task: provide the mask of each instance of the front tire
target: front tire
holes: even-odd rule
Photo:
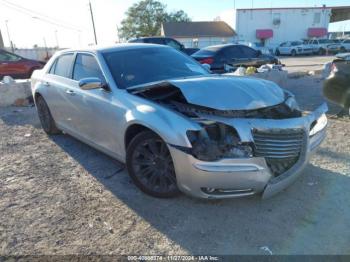
[[[130,177],[138,188],[145,193],[158,198],[169,198],[177,196],[180,192],[177,186],[177,182],[173,162],[168,148],[165,142],[161,138],[151,131],[144,131],[134,137],[127,149],[126,164]]]
[[[48,135],[53,135],[58,134],[61,132],[60,131],[57,127],[46,102],[42,96],[38,96],[36,100],[36,106],[39,118],[40,121],[43,129]]]

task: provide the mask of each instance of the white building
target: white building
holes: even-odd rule
[[[232,43],[234,38],[235,34],[234,30],[226,23],[222,21],[212,21],[208,22],[167,22],[162,25],[161,34],[163,36],[174,38],[183,44],[188,48],[201,48],[213,45]]]
[[[249,42],[263,42],[267,46],[274,47],[285,41],[293,41],[316,37],[320,38],[327,37],[329,23],[349,19],[349,7],[324,7],[308,7],[302,8],[298,7],[288,8],[267,8],[245,9],[236,9],[227,11],[221,14],[219,19],[229,24],[237,34],[235,40]]]

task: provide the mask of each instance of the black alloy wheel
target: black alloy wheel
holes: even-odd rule
[[[177,196],[180,193],[178,189],[174,166],[169,150],[165,142],[161,138],[151,131],[144,131],[134,137],[127,149],[126,163],[129,174],[136,186],[145,193],[155,197],[164,198],[168,198]]]

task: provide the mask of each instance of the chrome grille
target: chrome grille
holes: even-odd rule
[[[299,129],[284,129],[282,130],[268,130],[270,131],[253,130],[253,136],[255,144],[255,156],[264,157],[273,174],[277,176],[285,172],[293,166],[298,160],[302,150],[304,134],[303,130]]]

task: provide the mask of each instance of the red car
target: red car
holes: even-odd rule
[[[44,62],[33,60],[27,59],[12,53],[0,49],[0,80],[5,76],[10,76],[17,79],[25,79],[30,78],[34,70],[44,68],[42,67],[46,64]]]

